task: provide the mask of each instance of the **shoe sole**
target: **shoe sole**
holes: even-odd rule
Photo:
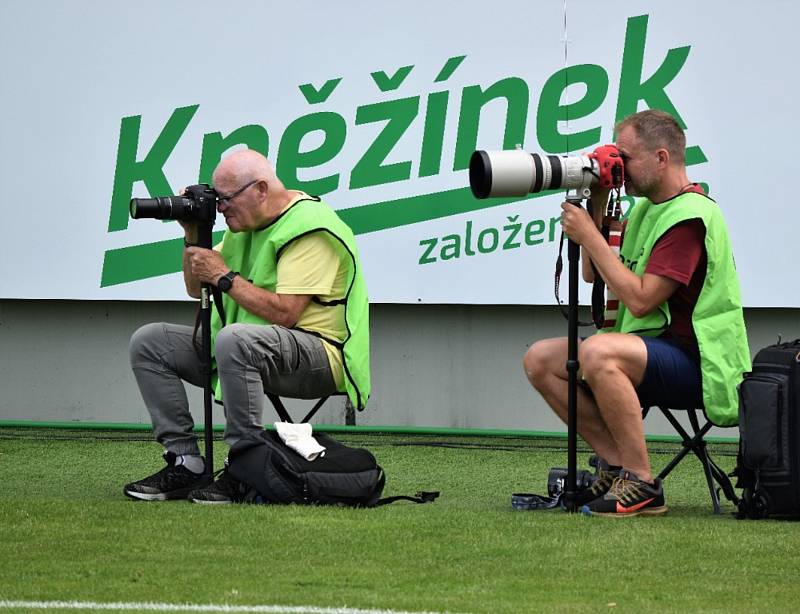
[[[198,499],[192,499],[188,499],[193,503],[204,505],[224,505],[233,504],[234,502],[230,500],[218,501]]]
[[[192,491],[197,489],[198,485],[193,485],[191,488],[183,490],[173,491],[165,493],[145,493],[133,490],[123,489],[123,494],[126,496],[135,500],[152,501],[177,500],[185,500]]]
[[[614,517],[652,516],[657,516],[666,514],[668,511],[668,507],[664,506],[645,508],[631,512],[622,513],[616,512],[594,512],[590,510],[585,506],[580,510],[584,515],[591,516]]]

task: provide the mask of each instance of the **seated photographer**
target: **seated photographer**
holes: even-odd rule
[[[652,476],[645,439],[641,408],[657,404],[672,408],[703,408],[710,421],[723,427],[737,423],[737,386],[750,363],[738,282],[727,230],[718,206],[688,179],[684,162],[685,136],[679,124],[667,113],[648,109],[630,116],[617,124],[617,144],[625,165],[624,187],[628,195],[641,197],[633,207],[623,229],[621,251],[618,257],[600,232],[609,192],[593,190],[593,214],[568,203],[562,203],[562,223],[565,233],[583,248],[583,278],[590,283],[595,278],[591,264],[620,302],[614,323],[579,343],[578,432],[599,456],[597,482],[578,494],[578,506],[585,514],[618,516],[657,515],[667,512],[661,481]],[[522,362],[530,383],[563,421],[567,422],[567,338],[539,340],[530,347]]]
[[[356,408],[364,408],[369,395],[368,301],[353,234],[332,209],[315,197],[285,188],[266,158],[253,150],[241,150],[224,158],[212,174],[218,209],[228,227],[220,246],[213,250],[197,247],[197,222],[181,222],[186,233],[183,260],[184,281],[189,296],[200,298],[202,282],[221,290],[226,323],[215,309],[212,315],[212,352],[215,358],[215,396],[224,403],[226,426],[223,440],[229,445],[260,433],[266,391],[289,397],[311,399],[345,391]],[[130,342],[130,359],[139,389],[152,420],[156,440],[164,446],[167,466],[155,474],[124,486],[124,495],[141,500],[187,499],[202,503],[228,503],[237,500],[238,483],[225,471],[211,484],[197,442],[183,381],[203,386],[200,333],[188,326],[154,322],[137,329]]]

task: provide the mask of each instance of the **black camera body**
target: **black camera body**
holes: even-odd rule
[[[549,496],[552,497],[560,496],[564,493],[568,470],[565,468],[551,468],[548,476],[547,487]],[[580,470],[576,472],[576,491],[580,492],[591,487],[592,484],[597,480],[597,476],[590,470]]]
[[[213,226],[216,214],[218,195],[216,191],[207,184],[200,184],[187,187],[183,195],[170,196],[151,198],[133,198],[130,202],[130,216],[134,219],[149,218],[167,220],[177,220],[195,222],[202,225]]]

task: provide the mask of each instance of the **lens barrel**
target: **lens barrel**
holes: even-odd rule
[[[591,172],[593,161],[585,156],[559,156],[530,153],[520,150],[488,151],[478,150],[472,154],[469,167],[470,187],[475,197],[480,199],[492,197],[523,196],[530,193],[537,193],[549,190],[564,189],[570,190],[588,187],[592,180]]]
[[[191,219],[193,212],[196,207],[195,202],[191,199],[180,196],[166,196],[168,197],[146,198],[133,198],[130,202],[130,216],[134,219],[148,218],[178,220]]]
[[[526,152],[519,150],[494,151],[490,152],[479,150],[472,154],[469,167],[470,185],[475,197],[481,199],[489,197],[516,196],[522,196],[531,192],[536,173],[533,156]]]

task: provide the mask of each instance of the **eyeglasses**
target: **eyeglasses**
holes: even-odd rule
[[[255,184],[262,180],[257,179],[248,183],[237,190],[231,194],[226,196],[221,194],[218,191],[218,200],[220,204],[227,204],[250,187]]]

